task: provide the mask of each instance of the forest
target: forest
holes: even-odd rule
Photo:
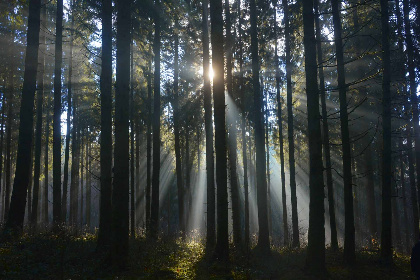
[[[419,113],[420,73],[420,0],[34,0],[0,0],[0,279],[409,279],[420,278],[420,246],[417,270],[409,266],[412,248],[419,241],[420,165],[420,126]]]

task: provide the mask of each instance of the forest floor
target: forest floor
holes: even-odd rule
[[[129,262],[125,271],[117,272],[103,265],[105,257],[95,252],[96,238],[93,234],[72,234],[64,231],[58,234],[46,233],[31,235],[25,234],[18,240],[0,244],[0,279],[317,279],[307,274],[304,269],[305,259],[305,249],[294,250],[282,248],[278,249],[273,248],[269,258],[258,257],[252,250],[249,256],[232,253],[230,267],[228,271],[209,262],[205,254],[204,242],[198,238],[194,238],[186,242],[179,239],[162,238],[157,241],[152,241],[143,237],[130,240],[130,251]],[[328,274],[327,279],[414,279],[410,270],[409,256],[395,254],[393,267],[385,267],[380,264],[377,252],[361,251],[357,253],[357,263],[349,268],[342,263],[342,252],[333,253],[327,249],[326,257]]]

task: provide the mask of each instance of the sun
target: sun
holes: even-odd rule
[[[210,80],[213,80],[214,76],[214,74],[213,67],[211,66],[209,66],[209,73],[208,71]]]

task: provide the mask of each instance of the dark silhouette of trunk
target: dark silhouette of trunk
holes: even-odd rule
[[[233,241],[236,247],[240,248],[242,244],[241,232],[240,215],[239,185],[237,174],[237,148],[236,119],[232,119],[232,121],[228,122],[228,134],[229,138],[228,145],[228,155],[229,163],[230,187],[232,206],[233,238]],[[229,0],[225,1],[226,29],[226,40],[225,44],[226,60],[226,80],[227,92],[231,100],[233,108],[235,105],[235,97],[233,91],[232,63],[233,51],[233,42],[231,17],[230,13]]]
[[[174,69],[174,90],[173,107],[174,127],[175,145],[176,167],[177,192],[178,196],[178,205],[179,227],[182,237],[185,237],[185,230],[186,232],[184,217],[184,199],[183,180],[182,163],[180,147],[180,123],[179,94],[179,52],[178,19],[176,19],[175,26],[175,46]],[[204,66],[203,71],[206,71]]]
[[[229,259],[228,230],[228,206],[227,183],[227,158],[225,110],[224,81],[224,74],[223,27],[223,23],[222,14],[223,8],[221,0],[210,0],[211,31],[212,55],[213,67],[215,74],[213,78],[213,92],[214,112],[215,134],[216,168],[217,202],[217,240],[215,250],[215,255],[221,263],[228,264]]]
[[[55,52],[54,84],[54,93],[53,128],[53,223],[56,228],[61,222],[61,150],[61,92],[62,88],[61,84],[62,52],[62,42],[63,20],[63,0],[57,0],[56,27]]]
[[[206,145],[206,170],[207,192],[207,229],[206,244],[207,250],[212,250],[214,247],[216,242],[215,213],[215,193],[214,170],[213,130],[212,117],[212,109],[211,98],[212,98],[210,81],[209,70],[210,65],[209,62],[209,42],[208,19],[208,0],[203,0],[203,21],[202,25],[203,31],[203,74],[204,84],[203,88],[205,117]]]
[[[300,245],[299,235],[298,216],[297,207],[296,184],[295,158],[294,137],[293,111],[292,88],[292,82],[291,78],[292,66],[290,50],[291,38],[290,39],[291,30],[289,22],[289,15],[288,0],[283,0],[284,17],[285,27],[285,44],[286,66],[286,75],[287,97],[288,130],[289,156],[290,185],[291,194],[292,216],[292,247],[299,247]]]
[[[265,111],[265,125],[266,151],[266,155],[267,185],[267,198],[268,218],[268,222],[269,234],[271,237],[272,233],[272,221],[271,216],[272,218],[271,211],[271,195],[270,190],[271,186],[270,171],[270,161],[269,140],[269,132],[268,107],[268,93],[266,94]]]
[[[81,133],[80,144],[81,154],[77,160],[80,162],[80,192],[81,190],[80,197],[80,224],[81,228],[83,228],[84,222],[84,196],[85,190],[84,191],[85,180],[84,173],[85,167],[84,162],[85,148],[84,150],[86,140],[85,129],[83,129],[78,133]]]
[[[140,184],[141,180],[140,173],[141,172],[140,167],[140,142],[142,133],[142,125],[140,122],[140,117],[138,113],[135,118],[135,127],[136,133],[135,131],[136,137],[136,149],[135,154],[136,164],[135,168],[136,172],[135,179],[135,186],[137,194],[135,204],[136,202],[135,212],[139,214],[139,207],[141,202],[144,197],[144,191],[140,191]],[[140,215],[136,215],[136,220],[135,218],[136,226],[139,226],[139,222],[141,217]],[[141,97],[144,98],[144,96]]]
[[[382,162],[382,217],[381,240],[381,258],[387,263],[392,263],[392,212],[391,201],[392,193],[391,189],[392,173],[392,154],[391,133],[391,103],[390,82],[391,78],[390,65],[389,29],[388,23],[389,19],[388,4],[388,0],[380,0],[381,8],[382,48],[383,73],[382,90],[383,91],[382,106],[383,151]]]
[[[89,141],[87,139],[86,144],[86,224],[88,228],[88,230],[90,230],[91,224],[91,173],[91,166],[90,153],[91,145]]]
[[[256,157],[256,171],[258,175],[257,178],[257,195],[258,215],[259,235],[257,247],[265,254],[270,252],[269,231],[268,232],[267,190],[265,158],[265,145],[263,119],[262,106],[262,98],[260,89],[259,76],[258,38],[257,27],[257,12],[255,0],[250,0],[251,44],[252,70],[254,112],[255,139]]]
[[[79,156],[80,150],[78,133],[79,127],[78,123],[77,106],[78,101],[76,96],[74,96],[73,101],[73,110],[74,114],[72,134],[71,139],[72,137],[72,158],[71,173],[70,196],[70,206],[69,225],[75,226],[77,222],[78,204],[78,199],[79,177]]]
[[[242,112],[241,121],[241,129],[242,151],[243,162],[244,178],[243,177],[244,183],[244,232],[245,237],[244,240],[244,244],[246,252],[248,252],[250,244],[249,237],[249,192],[248,173],[247,150],[246,127],[245,102],[245,98],[243,64],[243,44],[242,40],[243,32],[242,28],[243,22],[241,10],[241,0],[238,0],[237,4],[238,12],[237,10],[238,22],[238,30],[239,60],[239,88],[240,104]]]
[[[279,139],[280,161],[280,167],[282,198],[282,212],[283,226],[283,242],[284,246],[287,246],[289,242],[289,235],[287,210],[286,199],[286,190],[284,162],[284,155],[283,132],[283,126],[282,105],[282,101],[280,95],[280,89],[281,75],[279,67],[278,47],[277,44],[278,28],[276,18],[274,18],[275,24],[275,59],[274,57],[276,76],[276,96],[278,109],[277,110],[277,121],[279,133]],[[275,6],[276,13],[277,15],[277,6]]]
[[[28,215],[27,218],[29,222],[30,220],[30,219],[32,211],[32,190],[33,172],[33,144],[32,144],[29,156],[30,158],[29,177],[28,194],[27,205],[27,209]],[[34,142],[34,134],[32,134],[32,143],[35,143]]]
[[[19,133],[15,177],[10,207],[4,231],[18,231],[15,233],[20,233],[22,229],[25,211],[27,188],[29,184],[29,176],[31,158],[27,156],[30,154],[32,144],[33,124],[34,99],[36,88],[36,83],[38,60],[40,22],[40,21],[41,0],[29,1],[29,9],[26,52],[25,57],[25,65],[20,113],[20,118]]]
[[[135,236],[135,165],[135,161],[134,137],[135,132],[134,119],[134,62],[133,39],[131,39],[130,47],[131,49],[130,54],[131,52],[130,59],[130,75],[131,73],[130,82],[130,194],[131,192],[130,199],[130,221],[131,225],[130,232],[132,238],[136,237]]]
[[[147,137],[146,142],[147,148],[147,158],[146,193],[146,232],[148,236],[150,233],[150,218],[151,212],[150,214],[151,194],[151,179],[152,147],[152,125],[151,123],[153,114],[152,111],[152,80],[151,67],[151,63],[149,60],[148,66],[149,72],[147,78],[147,86],[148,96],[147,100],[148,106],[147,114],[148,112],[147,121]]]
[[[410,10],[409,1],[407,0],[403,0],[403,8],[404,18],[405,34],[407,61],[409,77],[410,96],[412,111],[412,124],[414,132],[415,154],[415,158],[417,190],[419,193],[420,198],[420,137],[419,116],[417,90],[416,78],[415,67],[415,49],[413,45],[413,40],[411,32]]]
[[[308,243],[306,265],[313,273],[322,274],[325,270],[325,232],[324,225],[325,221],[324,214],[324,188],[323,175],[322,152],[322,147],[319,106],[319,94],[317,80],[316,44],[314,26],[313,0],[303,0],[303,7],[304,40],[305,62],[306,86],[308,123],[309,161],[309,187],[310,193],[309,216]]]
[[[331,2],[333,17],[335,43],[337,66],[337,75],[340,106],[340,116],[342,147],[343,170],[344,192],[345,223],[344,250],[344,261],[349,264],[355,262],[355,236],[354,219],[353,200],[352,181],[351,158],[350,136],[349,134],[346,89],[344,62],[343,49],[340,14],[339,10],[341,1],[337,0],[332,0]]]
[[[46,121],[45,143],[44,164],[44,182],[43,205],[43,221],[47,226],[49,223],[49,216],[48,218],[49,209],[48,211],[49,205],[49,200],[48,202],[49,192],[49,151],[50,129],[50,100],[49,95],[47,92],[46,101],[46,117],[45,115]]]
[[[30,218],[30,224],[34,231],[37,224],[38,212],[38,204],[40,195],[39,192],[40,181],[41,163],[42,130],[42,118],[43,106],[44,84],[45,61],[46,39],[46,35],[44,30],[40,31],[39,48],[37,86],[37,100],[36,123],[35,148],[34,171],[34,179],[32,211],[32,215]],[[46,13],[45,0],[43,0],[43,5],[41,11],[41,21],[44,25],[46,22]],[[0,158],[0,173],[2,172],[1,163],[1,155]],[[2,150],[0,147],[0,154]],[[0,146],[2,147],[2,143]],[[0,179],[1,182],[1,176]]]
[[[62,203],[61,201],[62,209],[62,220],[65,224],[67,217],[67,200],[68,192],[67,194],[69,171],[69,159],[70,145],[71,123],[71,106],[72,82],[73,60],[72,62],[73,50],[73,44],[74,22],[74,9],[73,0],[72,0],[70,5],[71,7],[71,16],[70,39],[69,68],[68,79],[68,83],[67,106],[67,122],[66,141],[65,148],[64,171],[63,188]]]
[[[10,207],[10,203],[11,181],[12,177],[11,173],[12,159],[12,153],[11,149],[12,139],[12,129],[14,116],[13,107],[15,91],[14,79],[15,67],[14,52],[14,48],[11,44],[10,55],[11,61],[10,65],[8,82],[9,84],[8,95],[6,99],[7,105],[7,111],[6,134],[6,167],[5,174],[6,172],[5,184],[5,188],[4,217],[4,221],[7,220]],[[12,31],[11,38],[12,43],[14,39],[14,34]]]
[[[102,0],[102,67],[100,80],[101,100],[101,118],[100,151],[100,214],[97,250],[105,250],[110,244],[112,197],[112,109],[112,0]]]
[[[375,191],[374,173],[373,168],[373,164],[372,160],[373,156],[371,145],[370,143],[365,152],[365,157],[366,171],[365,169],[366,177],[366,190],[368,218],[368,224],[370,235],[369,241],[372,242],[372,239],[376,239],[378,231],[377,230],[376,208]]]
[[[120,269],[127,265],[129,232],[129,132],[129,109],[130,79],[130,52],[131,36],[130,32],[131,28],[131,0],[119,0],[117,3],[117,29],[116,72],[115,116],[115,138],[114,161],[114,176],[112,194],[112,247],[111,254],[113,264]]]
[[[335,214],[334,196],[331,161],[330,148],[328,119],[327,116],[326,95],[323,65],[322,64],[324,60],[323,58],[321,42],[321,30],[319,16],[319,0],[314,0],[315,22],[316,29],[317,47],[317,59],[319,67],[318,71],[319,75],[319,86],[322,109],[322,129],[324,156],[326,176],[326,180],[328,193],[328,204],[330,223],[331,247],[334,251],[338,250],[338,245],[337,230]]]
[[[412,143],[412,136],[411,138],[412,131],[410,127],[408,129],[407,135],[408,133],[407,140],[407,148],[408,160],[409,174],[410,188],[411,196],[411,200],[413,215],[413,239],[411,242],[415,243],[418,239],[419,233],[419,216],[418,197],[417,190],[416,192],[415,171],[414,162],[412,150],[413,150]]]
[[[409,252],[410,246],[410,237],[409,239],[410,233],[410,228],[408,220],[407,193],[405,179],[405,170],[403,148],[404,148],[402,139],[400,138],[399,144],[400,152],[400,180],[402,193],[403,211],[404,237],[404,247],[403,245],[404,252]]]
[[[4,188],[2,188],[2,184],[3,166],[3,162],[4,138],[4,132],[5,134],[4,128],[5,108],[6,107],[5,102],[5,93],[4,92],[2,96],[1,123],[1,127],[0,146],[0,191],[0,201],[2,202],[2,206],[0,209],[3,215],[4,208],[3,197],[1,194],[4,193]],[[4,80],[3,87],[6,88],[6,84]],[[4,177],[3,180],[4,182]]]
[[[161,14],[160,0],[155,0],[155,13],[154,17],[155,23],[155,33],[153,46],[154,58],[154,99],[153,106],[154,110],[153,121],[153,162],[152,185],[151,210],[150,221],[150,237],[157,238],[159,226],[159,187],[160,165],[160,150],[161,146],[160,131],[160,117],[161,113],[160,104],[160,59],[161,39],[160,12]]]
[[[185,128],[185,164],[184,168],[185,174],[185,188],[186,192],[185,193],[186,197],[185,208],[186,210],[184,214],[186,215],[185,218],[186,224],[189,226],[185,228],[188,230],[190,225],[191,211],[191,180],[190,175],[191,171],[190,154],[190,133],[189,118],[187,115],[186,119]]]

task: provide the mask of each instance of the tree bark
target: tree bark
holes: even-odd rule
[[[27,192],[27,187],[29,183],[30,157],[28,157],[32,144],[33,122],[34,99],[36,88],[36,84],[39,43],[40,19],[41,0],[34,0],[29,3],[28,27],[27,34],[27,45],[25,57],[25,65],[20,114],[20,119],[18,145],[15,177],[12,196],[8,216],[4,231],[17,231],[19,234],[22,230],[24,217]]]
[[[37,85],[38,89],[37,93],[36,130],[35,142],[34,177],[33,197],[32,210],[32,216],[30,217],[30,221],[31,227],[35,230],[37,223],[38,214],[39,191],[40,180],[41,164],[42,128],[43,97],[44,93],[44,82],[45,62],[46,40],[46,35],[44,30],[40,31],[39,48]],[[41,21],[44,25],[46,22],[46,13],[45,0],[44,0],[42,4],[41,13]],[[0,165],[0,174],[2,169]],[[1,159],[0,164],[1,166]]]
[[[295,157],[294,137],[293,110],[292,87],[292,82],[291,78],[292,66],[290,50],[290,45],[291,41],[290,36],[291,32],[289,20],[289,15],[288,0],[283,0],[284,17],[285,27],[285,44],[286,66],[286,74],[287,96],[288,129],[289,157],[290,185],[291,194],[292,216],[292,247],[299,247],[300,245],[299,235],[298,216],[297,207],[296,184]]]
[[[121,269],[127,265],[129,232],[129,128],[129,111],[128,113],[129,103],[130,69],[131,15],[131,0],[119,0],[117,3],[117,37],[116,70],[116,85],[115,108],[115,138],[114,161],[114,176],[112,194],[112,260],[114,265]]]
[[[330,222],[331,238],[331,247],[334,251],[338,250],[338,245],[337,230],[335,214],[334,195],[332,172],[331,158],[330,151],[329,128],[328,123],[326,101],[326,95],[323,65],[322,64],[324,60],[323,58],[321,42],[321,31],[318,5],[319,7],[319,0],[314,0],[315,18],[316,31],[317,45],[317,51],[319,81],[320,85],[319,85],[322,109],[322,127],[324,156],[326,176],[326,180],[328,193],[328,205]]]
[[[306,267],[314,273],[321,274],[325,272],[325,231],[324,226],[325,222],[324,213],[324,188],[323,175],[322,152],[322,147],[319,106],[319,95],[317,79],[316,43],[314,27],[313,0],[303,0],[303,7],[304,40],[305,62],[306,86],[308,121],[309,162],[310,173],[309,178],[310,202],[309,207],[309,219],[308,244],[306,262]]]
[[[263,121],[262,108],[262,98],[260,90],[259,75],[260,66],[259,68],[258,43],[257,20],[257,12],[255,0],[250,0],[251,42],[252,71],[253,91],[254,96],[253,100],[254,104],[254,118],[255,132],[256,164],[256,171],[259,176],[257,176],[257,195],[258,215],[259,235],[257,247],[265,254],[270,252],[270,248],[267,211],[267,184],[265,176],[266,172],[265,159],[265,145]]]
[[[224,73],[223,26],[222,13],[223,9],[221,0],[210,0],[210,7],[211,29],[212,57],[212,63],[214,72],[213,83],[214,120],[215,126],[215,140],[216,162],[217,207],[217,238],[215,250],[215,255],[220,262],[227,265],[229,260],[228,231],[228,206],[227,183],[227,157],[225,109],[224,82]]]
[[[112,131],[112,0],[102,0],[102,67],[100,80],[101,100],[101,113],[100,156],[100,168],[101,172],[100,181],[100,213],[98,239],[97,249],[102,251],[107,249],[110,244],[110,239],[112,207]]]
[[[388,23],[389,19],[388,4],[388,0],[380,0],[381,7],[382,47],[383,75],[382,88],[383,93],[382,104],[383,145],[382,168],[382,217],[381,240],[381,257],[385,263],[392,263],[392,210],[391,201],[392,193],[391,189],[392,173],[392,150],[391,135],[392,131],[391,124],[391,103],[390,82],[391,78],[390,65],[389,29]]]
[[[130,80],[130,194],[131,192],[130,199],[130,224],[131,222],[130,233],[132,238],[135,238],[135,160],[134,137],[135,128],[134,123],[134,65],[133,37],[130,41],[130,49],[131,47],[130,54],[130,75],[131,73]],[[133,28],[131,32],[134,32]]]
[[[155,33],[153,46],[154,58],[154,100],[153,105],[154,109],[153,122],[153,162],[152,185],[151,211],[150,220],[150,237],[157,238],[159,227],[159,187],[160,165],[160,150],[161,146],[160,131],[160,117],[161,113],[160,102],[160,60],[161,36],[160,15],[161,11],[160,0],[155,0],[155,13],[154,17],[155,23]]]

